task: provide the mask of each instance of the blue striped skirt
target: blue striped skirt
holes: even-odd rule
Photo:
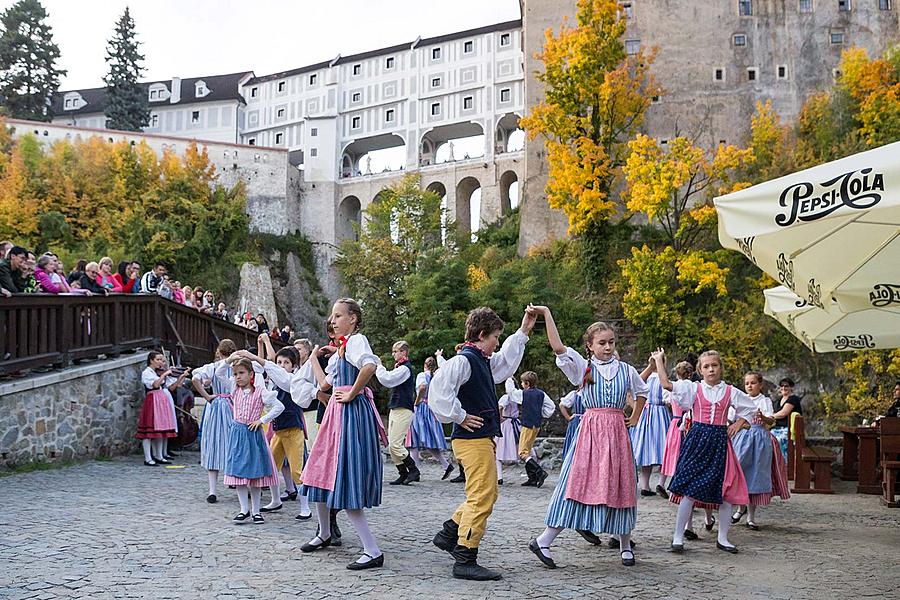
[[[231,425],[234,421],[232,409],[228,399],[218,396],[205,406],[201,422],[201,429],[202,433],[200,439],[201,465],[207,470],[221,470],[225,468],[229,444],[229,433]]]
[[[341,412],[341,432],[338,450],[337,470],[333,490],[303,485],[300,492],[307,496],[309,502],[325,503],[331,509],[359,509],[370,508],[380,505],[382,496],[383,460],[381,455],[377,421],[371,402],[364,395],[359,395],[352,401],[343,405]],[[326,412],[325,420],[338,413]]]
[[[569,448],[573,445],[577,436],[577,432],[581,417],[581,414],[574,414],[572,419],[568,423],[564,442],[563,451],[564,457],[568,452]]]
[[[663,461],[667,433],[671,418],[671,414],[667,406],[654,404],[645,404],[638,423],[630,432],[630,436],[634,458],[637,467],[656,465],[661,465]]]
[[[767,429],[763,425],[755,424],[748,429],[741,430],[732,439],[732,445],[741,466],[747,485],[749,494],[772,493],[772,468],[774,451],[771,437]]]
[[[428,406],[427,402],[421,402],[415,406],[413,421],[410,427],[409,440],[407,447],[420,449],[447,450],[443,428]]]
[[[587,505],[565,497],[576,445],[573,441],[567,448],[557,484],[551,497],[545,520],[546,526],[584,530],[615,535],[629,534],[634,528],[637,515],[637,507],[619,508],[612,508],[605,505]],[[567,438],[571,434],[576,441],[580,427],[581,414],[578,419],[570,420]]]

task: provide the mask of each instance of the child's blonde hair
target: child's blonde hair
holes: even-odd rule
[[[714,359],[718,363],[720,367],[724,367],[720,354],[714,350],[709,350],[702,353],[699,357],[697,363],[698,367],[702,366],[704,358]]]
[[[523,384],[528,384],[530,388],[536,388],[538,378],[536,373],[532,371],[525,371],[521,376],[521,380]]]
[[[592,342],[594,338],[599,332],[606,331],[612,332],[615,340],[616,332],[612,325],[599,321],[598,321],[591,324],[587,329],[583,337],[583,341],[590,354],[589,346]],[[591,368],[589,362],[582,381],[582,387],[595,383],[591,377]],[[618,354],[616,353],[616,357],[618,358]]]

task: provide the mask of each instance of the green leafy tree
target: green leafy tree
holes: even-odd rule
[[[0,15],[2,30],[0,34],[0,99],[2,107],[9,116],[16,118],[47,121],[51,120],[50,99],[59,87],[59,78],[67,72],[55,66],[60,56],[59,47],[54,43],[51,28],[47,21],[47,12],[38,0],[19,0]]]
[[[136,38],[135,24],[127,7],[117,22],[113,37],[108,41],[106,61],[110,68],[104,80],[107,86],[107,99],[104,111],[107,119],[107,126],[112,129],[131,131],[139,131],[149,123],[150,113],[146,93],[139,83],[143,70],[141,63],[145,58],[139,51],[139,43]]]
[[[340,248],[340,254],[335,264],[343,281],[351,295],[361,301],[366,315],[366,333],[376,351],[387,350],[400,330],[398,320],[405,312],[403,300],[407,276],[415,272],[420,261],[432,254],[446,252],[441,243],[441,199],[436,193],[421,189],[417,175],[408,175],[395,185],[383,191],[377,200],[366,209],[358,240],[345,240]]]

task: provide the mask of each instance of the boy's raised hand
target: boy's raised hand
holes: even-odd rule
[[[525,310],[520,329],[527,335],[529,335],[535,324],[539,313],[535,308],[530,305]]]

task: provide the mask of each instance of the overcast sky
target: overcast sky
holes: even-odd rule
[[[269,0],[70,0],[41,0],[48,13],[54,39],[61,49],[60,66],[69,72],[61,81],[61,89],[100,87],[106,70],[105,47],[116,21],[126,6],[130,6],[145,58],[145,79],[158,80],[220,74],[249,70],[261,75],[303,66],[332,58],[414,40],[417,36],[428,37],[520,18],[518,0]],[[0,0],[0,11],[16,3],[12,0]]]

